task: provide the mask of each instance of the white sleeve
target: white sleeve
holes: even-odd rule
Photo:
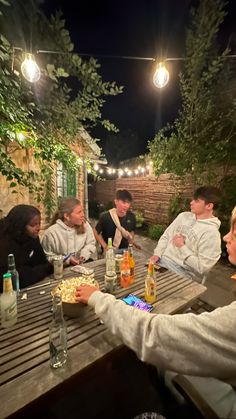
[[[175,219],[166,229],[162,236],[161,236],[155,249],[154,250],[154,255],[158,256],[160,258],[163,254],[168,244],[173,237],[174,236],[174,232],[176,227],[179,223],[181,218],[181,212]]]
[[[41,244],[45,253],[57,253],[56,245],[54,235],[48,230],[46,230],[44,234],[43,239],[42,238]]]
[[[185,245],[178,249],[183,258],[183,263],[199,274],[202,275],[210,270],[217,262],[220,258],[221,254],[221,240],[219,232],[215,229],[212,229],[212,231],[205,232],[199,241],[198,247],[198,251],[197,255],[195,254]]]
[[[160,368],[168,369],[180,373],[199,376],[212,376],[217,378],[236,377],[236,339],[235,335],[236,323],[236,302],[222,308],[217,309],[210,313],[204,313],[197,315],[189,313],[187,314],[171,315],[151,314],[126,305],[123,301],[116,300],[114,296],[95,291],[89,299],[89,305],[93,306],[97,315],[102,319],[110,331],[121,339],[123,343],[135,351],[139,358]]]

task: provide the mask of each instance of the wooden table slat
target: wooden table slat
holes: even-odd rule
[[[120,340],[109,332],[96,315],[92,308],[87,308],[83,317],[72,319],[65,316],[68,333],[68,362],[59,371],[51,369],[49,365],[48,334],[48,328],[52,318],[51,308],[52,304],[51,290],[60,281],[55,281],[51,276],[40,282],[43,287],[36,287],[27,291],[27,300],[18,300],[18,320],[16,325],[11,328],[0,330],[0,391],[1,405],[0,418],[5,418],[60,385],[77,375],[85,368],[101,360],[106,355],[111,353],[122,346]],[[157,275],[158,296],[152,312],[171,314],[179,311],[188,306],[205,291],[206,287],[170,272],[166,272]],[[141,257],[136,261],[135,276],[135,282],[129,287],[125,289],[119,288],[115,291],[116,298],[121,298],[132,292],[143,299],[144,293],[144,282],[147,271],[145,264],[146,258]],[[104,283],[105,263],[103,259],[87,265],[95,269],[95,277],[103,291]],[[79,275],[67,268],[64,274],[65,278]],[[27,290],[22,290],[19,299],[25,291]],[[41,291],[45,291],[42,295]]]

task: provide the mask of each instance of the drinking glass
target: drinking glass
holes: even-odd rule
[[[63,256],[61,255],[56,255],[58,256],[54,256],[53,260],[54,272],[54,278],[55,280],[59,280],[63,278]]]

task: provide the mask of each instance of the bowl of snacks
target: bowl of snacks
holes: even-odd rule
[[[89,309],[88,305],[81,303],[77,303],[75,299],[75,295],[77,287],[83,284],[93,285],[99,288],[98,282],[94,278],[94,276],[87,277],[81,276],[76,277],[69,277],[61,281],[52,291],[52,295],[60,295],[62,300],[63,309],[63,313],[69,317],[81,317],[85,315]]]

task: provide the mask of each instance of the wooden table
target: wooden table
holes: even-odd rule
[[[27,300],[18,299],[18,320],[16,325],[7,329],[0,329],[0,398],[1,402],[0,419],[10,416],[53,391],[63,388],[68,382],[82,373],[84,369],[93,366],[102,359],[123,346],[118,338],[112,335],[100,321],[91,307],[83,318],[72,319],[66,318],[68,333],[68,361],[63,367],[54,371],[49,365],[48,334],[48,326],[52,318],[51,307],[51,289],[60,281],[56,281],[49,277],[27,291]],[[158,298],[154,306],[153,312],[171,314],[178,312],[191,305],[197,297],[203,294],[206,288],[200,284],[167,271],[158,275]],[[140,258],[136,263],[135,276],[135,282],[128,289],[118,289],[115,294],[119,298],[131,292],[143,299],[144,293],[144,280],[147,269],[144,259]],[[95,275],[103,291],[104,288],[104,277],[105,265],[104,260],[99,260],[88,265],[95,268]],[[75,276],[73,272],[69,272],[69,276]]]

